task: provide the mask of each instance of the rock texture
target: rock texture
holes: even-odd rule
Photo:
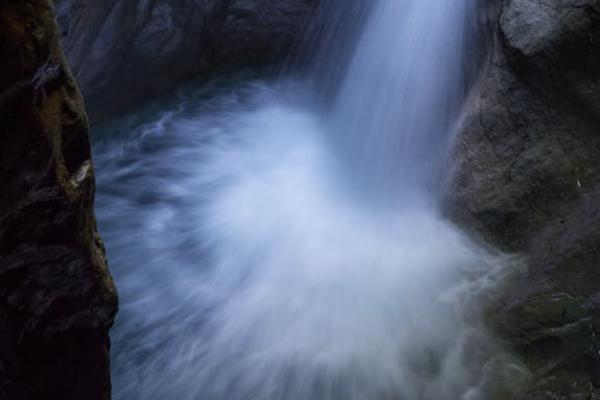
[[[600,0],[504,0],[495,2],[497,15],[491,56],[470,98],[456,145],[456,172],[449,202],[451,215],[504,250],[521,254],[529,266],[526,276],[512,286],[503,303],[494,310],[496,328],[532,372],[532,378],[523,399],[600,399],[600,235]]]
[[[271,66],[280,62],[310,19],[318,0],[71,0],[57,1],[59,21],[63,31],[66,54],[84,94],[92,122],[111,116],[146,98],[159,95],[185,79],[202,77],[217,71],[221,73],[244,67]]]
[[[0,5],[0,185],[2,194],[0,200],[0,398],[10,400],[107,400],[110,396],[108,331],[116,310],[116,294],[107,269],[103,246],[96,229],[93,211],[94,178],[90,155],[88,126],[82,99],[64,59],[50,0],[3,0]]]

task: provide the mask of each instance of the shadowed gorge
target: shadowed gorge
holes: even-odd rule
[[[600,153],[600,3],[592,0],[57,0],[4,0],[0,11],[0,400],[600,400],[600,273],[599,157]]]

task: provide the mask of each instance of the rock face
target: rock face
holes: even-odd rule
[[[600,85],[600,0],[505,0],[496,2],[496,23],[491,56],[470,98],[456,145],[456,171],[449,201],[451,215],[504,250],[521,254],[529,266],[526,276],[512,286],[504,301],[495,308],[497,330],[531,370],[532,378],[524,399],[600,399],[600,359],[600,213]]]
[[[88,125],[82,100],[62,53],[50,0],[3,0],[0,4],[0,160],[0,318],[0,398],[14,400],[106,400],[111,395],[108,364],[109,344],[108,334],[117,306],[116,294],[107,269],[103,246],[96,229],[93,211],[94,178],[90,155]]]
[[[271,66],[280,62],[310,19],[318,0],[62,0],[57,2],[59,21],[63,31],[65,52],[85,97],[92,122],[108,117],[147,97],[156,96],[185,79],[205,76],[216,71],[221,73],[242,67]]]

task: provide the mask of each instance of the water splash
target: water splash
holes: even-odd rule
[[[507,259],[474,243],[439,214],[433,187],[446,146],[450,127],[460,103],[463,21],[468,12],[468,1],[432,0],[388,0],[377,3],[334,106],[324,112],[313,109],[295,85],[250,84],[221,90],[221,94],[189,92],[157,115],[142,113],[132,117],[127,137],[107,131],[108,140],[95,146],[98,175],[98,218],[122,298],[121,312],[113,335],[114,399],[249,400],[378,400],[488,399],[501,374],[518,375],[482,325],[481,310],[503,274]]]
[[[481,367],[490,361],[491,342],[479,323],[479,304],[494,284],[502,261],[477,247],[433,210],[420,207],[396,213],[367,206],[353,198],[334,168],[319,118],[286,103],[270,89],[252,87],[256,97],[249,101],[248,91],[215,99],[199,109],[172,110],[139,125],[134,139],[95,146],[99,175],[98,216],[122,299],[121,313],[113,337],[115,399],[375,399],[436,399],[452,393],[451,399],[477,392],[485,381]]]

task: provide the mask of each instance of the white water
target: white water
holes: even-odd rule
[[[113,381],[115,399],[274,400],[478,399],[495,386],[502,357],[480,322],[481,307],[496,285],[504,259],[478,247],[439,215],[434,188],[457,103],[462,29],[467,0],[385,0],[372,15],[331,115],[324,115],[308,106],[311,100],[293,85],[248,84],[212,91],[187,91],[156,114],[144,111],[105,129],[108,139],[95,147],[98,181],[97,215],[121,296],[121,312],[113,336]]]
[[[432,190],[447,148],[449,129],[460,105],[463,80],[465,41],[474,0],[389,0],[377,2],[367,25],[341,89],[338,94],[333,117],[333,144],[346,158],[356,179],[365,189],[379,196],[384,196],[396,204],[414,200],[414,194]]]

